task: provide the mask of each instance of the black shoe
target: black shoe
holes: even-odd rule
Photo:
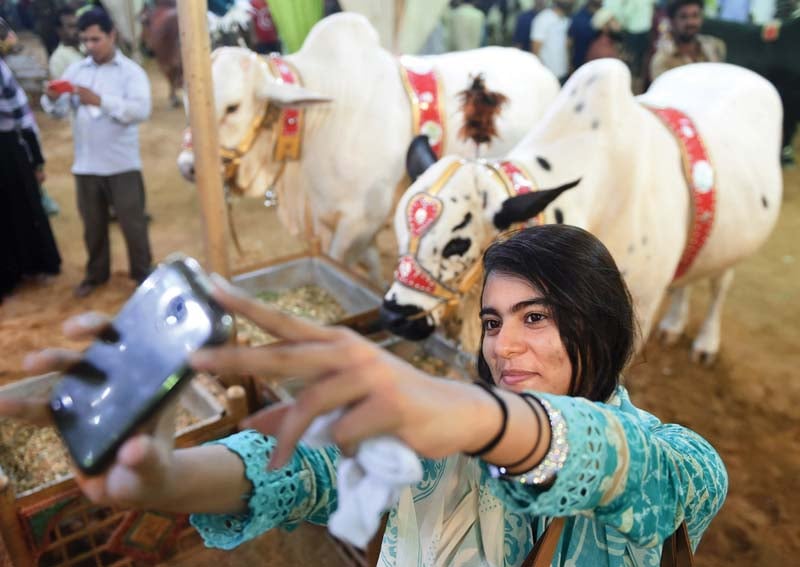
[[[785,166],[791,165],[795,165],[795,160],[794,149],[790,144],[782,148],[781,155],[781,164]]]
[[[149,276],[152,272],[154,268],[151,267],[149,270],[142,275],[135,276],[131,275],[130,277],[138,284],[136,285],[141,285]]]
[[[74,297],[79,298],[83,298],[88,296],[94,292],[96,288],[103,284],[98,284],[87,280],[83,280],[78,286],[74,288],[73,293]]]

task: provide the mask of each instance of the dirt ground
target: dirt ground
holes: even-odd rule
[[[627,381],[635,402],[665,420],[683,423],[703,435],[719,450],[728,468],[731,484],[727,502],[702,541],[697,559],[698,567],[763,566],[793,565],[800,550],[800,495],[797,490],[800,467],[800,386],[796,369],[800,367],[800,255],[796,240],[800,230],[800,168],[785,169],[783,208],[777,228],[765,248],[740,266],[724,311],[722,348],[717,363],[710,369],[689,362],[690,337],[673,347],[663,347],[651,337],[641,361],[630,370]],[[109,284],[87,299],[75,300],[70,291],[81,279],[85,257],[71,174],[72,147],[69,124],[39,117],[47,163],[47,189],[63,210],[52,222],[64,261],[63,273],[47,284],[26,284],[0,306],[0,385],[22,378],[21,363],[26,352],[51,345],[73,346],[60,337],[60,324],[65,317],[89,309],[114,312],[135,287],[127,277],[127,259],[119,228],[112,228],[113,276]],[[148,210],[152,213],[151,236],[156,260],[176,250],[203,258],[202,233],[195,189],[179,176],[175,163],[185,119],[182,111],[169,108],[165,84],[153,71],[154,111],[152,119],[141,127],[144,171],[148,192]],[[240,257],[231,249],[232,265],[243,266],[302,250],[302,244],[282,230],[274,211],[265,209],[256,201],[238,201],[233,208],[245,255]],[[707,292],[699,288],[692,298],[693,315],[688,333],[696,333],[706,306]],[[387,231],[380,236],[387,278],[393,266],[391,233]]]

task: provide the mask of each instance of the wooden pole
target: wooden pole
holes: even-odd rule
[[[207,0],[177,0],[182,60],[185,85],[188,94],[190,123],[195,164],[195,178],[200,201],[204,233],[206,268],[228,278],[230,274],[228,251],[227,214],[222,184],[218,134],[211,73],[210,43],[207,25]]]

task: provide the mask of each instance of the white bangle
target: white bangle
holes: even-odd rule
[[[490,474],[495,478],[502,478],[518,482],[525,485],[533,485],[540,486],[551,482],[557,475],[563,467],[569,452],[567,437],[567,425],[560,410],[556,409],[547,401],[537,397],[536,399],[545,410],[548,416],[551,430],[551,438],[548,452],[540,463],[528,472],[516,475],[508,475],[505,467],[500,467],[493,465],[489,465]]]

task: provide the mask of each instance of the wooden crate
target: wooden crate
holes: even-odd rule
[[[192,553],[201,543],[200,537],[188,524],[188,516],[135,511],[95,505],[82,495],[72,475],[17,493],[11,480],[0,469],[0,531],[10,563],[17,567],[42,566],[93,566],[97,567],[151,564],[165,557]],[[189,447],[236,432],[238,423],[246,414],[246,401],[243,389],[236,387],[224,389],[209,377],[191,382],[181,396],[181,403],[200,420],[176,433],[176,447]],[[31,378],[0,388],[0,395],[21,396],[41,395],[48,392],[57,379],[56,374]],[[212,395],[208,387],[216,389]],[[198,383],[205,380],[206,387]]]

